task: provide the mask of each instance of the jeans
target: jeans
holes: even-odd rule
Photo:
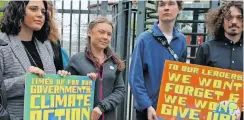
[[[148,120],[147,113],[147,109],[146,109],[142,111],[136,110],[136,120]]]

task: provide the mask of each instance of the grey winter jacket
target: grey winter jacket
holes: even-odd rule
[[[8,36],[4,33],[0,33],[0,39],[1,39],[8,43],[8,45],[0,47],[0,71],[4,72],[3,73],[2,76],[6,87],[7,99],[7,109],[10,115],[10,119],[23,120],[24,106],[24,102],[25,80],[25,75],[27,71],[27,70],[31,65],[31,64],[26,53],[23,45],[19,39],[18,40],[18,36],[11,36],[13,35]],[[35,39],[36,46],[41,59],[43,64],[44,69],[45,73],[54,74],[56,73],[56,69],[53,60],[53,53],[51,45],[49,41],[46,41],[43,43]]]
[[[107,54],[108,58],[103,65],[102,68],[98,68],[90,58],[87,52],[82,52],[73,56],[70,61],[66,69],[67,71],[71,72],[72,75],[77,75],[86,76],[87,74],[92,72],[97,73],[101,73],[103,74],[99,74],[99,78],[95,81],[95,86],[94,107],[99,107],[103,113],[99,120],[116,120],[116,107],[121,103],[124,98],[125,89],[124,86],[124,82],[122,76],[122,72],[118,71],[117,69],[117,65],[114,61],[113,56]],[[101,70],[100,72],[98,71]]]
[[[3,81],[2,72],[1,70],[0,73],[0,120],[9,120],[9,115],[6,109],[7,105],[6,91],[5,86]],[[2,46],[6,46],[7,44],[6,42],[0,39],[0,47]]]
[[[6,95],[5,87],[2,76],[2,72],[0,70],[0,120],[9,120],[9,115],[6,109],[7,104]],[[1,42],[0,44],[1,46]]]

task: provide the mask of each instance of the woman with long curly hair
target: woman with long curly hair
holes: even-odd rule
[[[6,87],[7,103],[7,108],[10,115],[11,119],[15,118],[19,120],[23,120],[24,102],[25,81],[25,77],[26,73],[33,73],[43,77],[45,73],[56,74],[56,71],[53,59],[53,53],[50,41],[48,41],[49,29],[49,19],[47,11],[47,5],[46,1],[38,0],[40,1],[33,0],[28,1],[10,1],[4,10],[4,14],[2,19],[0,21],[0,29],[2,33],[0,35],[0,39],[7,43],[0,46],[0,70]],[[59,74],[63,76],[69,73],[65,71],[60,71]]]

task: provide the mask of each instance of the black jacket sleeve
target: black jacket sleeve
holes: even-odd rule
[[[182,53],[181,58],[178,60],[181,62],[186,62],[187,58],[187,48],[186,46]]]
[[[194,59],[194,64],[203,65],[208,65],[207,60],[207,58],[209,54],[209,48],[208,44],[205,43],[199,46],[197,51],[195,61]]]
[[[56,69],[56,71],[61,70],[65,69],[64,68],[62,59],[61,46],[60,41],[58,40],[54,43],[55,42],[51,42],[51,44],[54,54],[54,62]]]

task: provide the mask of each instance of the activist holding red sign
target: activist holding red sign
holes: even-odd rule
[[[243,1],[229,1],[219,8],[210,10],[206,15],[205,19],[206,23],[206,27],[214,39],[206,42],[199,46],[198,50],[196,55],[195,64],[210,66],[215,67],[227,69],[241,71],[243,72]],[[242,111],[242,115],[243,117],[243,113]]]

